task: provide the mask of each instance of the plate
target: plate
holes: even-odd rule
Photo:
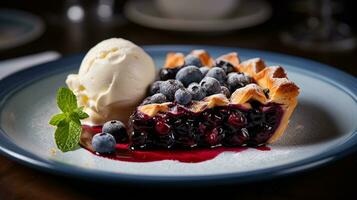
[[[153,1],[142,1],[134,0],[127,3],[124,9],[125,15],[132,21],[141,25],[153,28],[176,31],[191,32],[222,32],[245,28],[260,24],[267,20],[271,15],[271,8],[269,4],[261,0],[246,1],[248,0],[243,0],[232,14],[224,18],[212,20],[211,19],[203,20],[193,20],[173,18],[168,17],[160,13]]]
[[[44,24],[42,20],[38,17],[27,12],[22,11],[18,10],[4,9],[0,9],[0,50],[3,50],[21,45],[32,41],[37,38],[43,33],[44,29]]]
[[[0,152],[5,155],[23,164],[57,174],[106,181],[123,181],[136,183],[211,184],[260,180],[290,174],[323,165],[354,151],[357,147],[357,80],[352,76],[328,66],[312,61],[286,55],[246,49],[206,46],[188,46],[171,45],[167,46],[145,46],[144,48],[153,58],[158,66],[162,65],[167,52],[172,51],[188,52],[193,49],[205,49],[215,57],[231,51],[237,51],[243,60],[255,57],[261,57],[270,65],[282,65],[288,72],[289,78],[295,82],[301,89],[298,106],[291,120],[285,135],[278,141],[270,146],[271,151],[262,151],[252,148],[238,153],[226,152],[211,160],[198,163],[185,163],[167,160],[163,161],[144,163],[122,162],[96,156],[82,148],[68,153],[63,153],[57,150],[53,140],[54,128],[48,125],[48,121],[52,115],[58,112],[55,101],[55,97],[58,87],[65,85],[65,79],[68,74],[76,72],[84,55],[81,54],[63,58],[53,62],[36,66],[16,73],[0,81]]]

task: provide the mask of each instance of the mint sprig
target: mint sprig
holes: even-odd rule
[[[55,133],[55,141],[58,148],[63,152],[74,150],[78,146],[82,129],[80,120],[89,117],[88,114],[83,111],[83,107],[78,107],[76,97],[70,89],[62,87],[57,92],[57,104],[62,113],[54,115],[49,122],[49,124],[57,127]]]

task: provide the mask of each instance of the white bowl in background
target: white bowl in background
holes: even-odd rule
[[[154,0],[155,3],[159,11],[166,16],[173,18],[184,19],[217,19],[222,18],[232,13],[240,3],[240,0],[181,0]]]

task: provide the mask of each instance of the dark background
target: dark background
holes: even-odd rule
[[[116,1],[115,5],[118,16],[116,23],[102,23],[89,15],[81,24],[70,23],[64,16],[66,6],[65,1],[54,1],[36,0],[32,1],[18,0],[1,0],[0,6],[4,8],[17,8],[23,10],[29,11],[42,17],[45,21],[47,27],[43,36],[35,41],[19,47],[4,51],[0,51],[0,59],[4,59],[48,50],[55,50],[64,55],[81,52],[85,52],[100,41],[107,38],[114,37],[122,37],[132,41],[140,45],[153,44],[196,44],[219,45],[266,50],[280,52],[309,58],[335,66],[354,75],[357,73],[353,60],[357,50],[347,51],[336,53],[326,53],[300,50],[293,46],[289,46],[282,43],[279,38],[279,34],[284,30],[288,30],[297,22],[301,22],[307,14],[308,8],[301,6],[302,2],[313,1],[317,0],[273,0],[269,1],[273,8],[273,16],[266,23],[250,28],[219,34],[203,35],[205,34],[185,34],[177,32],[157,30],[140,26],[127,21],[121,13],[125,1]],[[357,28],[356,12],[352,0],[347,1],[333,1],[336,5],[336,12],[334,16],[350,25],[353,30]],[[97,1],[90,0],[84,1],[80,1],[86,10],[90,11],[96,5]]]
[[[334,66],[355,76],[357,75],[356,59],[357,53],[356,49],[348,51],[330,53],[328,52],[304,51],[292,46],[285,45],[279,39],[279,34],[301,20],[306,14],[306,9],[295,4],[302,1],[270,0],[273,7],[273,16],[264,24],[250,28],[220,34],[216,33],[208,35],[179,33],[179,32],[157,30],[143,27],[127,21],[121,14],[122,7],[125,1],[117,1],[115,5],[117,17],[116,22],[102,23],[89,15],[81,24],[73,24],[66,20],[63,15],[65,8],[64,1],[51,1],[1,0],[0,8],[14,8],[29,11],[42,17],[46,24],[45,33],[38,39],[30,43],[11,49],[0,51],[0,60],[6,59],[49,50],[54,50],[59,52],[64,56],[80,52],[85,52],[101,40],[112,37],[123,37],[139,45],[156,44],[193,44],[220,45],[274,51],[313,59]],[[291,176],[272,180],[241,185],[230,185],[208,188],[204,187],[196,188],[168,188],[149,186],[134,186],[105,184],[97,182],[91,182],[56,176],[35,170],[18,164],[0,155],[0,199],[89,199],[107,197],[115,194],[119,199],[126,195],[137,197],[143,197],[150,195],[167,199],[173,197],[185,198],[195,195],[206,195],[223,198],[227,195],[236,199],[240,198],[261,199],[301,199],[306,198],[329,199],[338,199],[355,194],[353,182],[357,176],[357,157],[355,153],[327,166]],[[356,12],[352,0],[348,1],[333,1],[340,2],[335,17],[349,24],[354,31],[357,27]],[[97,1],[81,1],[86,9],[90,11]],[[168,195],[164,194],[165,191],[172,193]]]

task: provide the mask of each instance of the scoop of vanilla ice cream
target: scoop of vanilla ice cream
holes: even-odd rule
[[[119,38],[113,38],[102,41],[95,46],[87,53],[82,62],[78,74],[72,74],[67,77],[66,83],[77,97],[78,105],[84,107],[84,111],[89,114],[89,118],[83,120],[82,123],[90,125],[101,125],[107,121],[114,119],[120,120],[126,123],[128,118],[135,108],[142,100],[145,96],[148,87],[155,80],[155,66],[151,57],[141,48],[129,41]]]

